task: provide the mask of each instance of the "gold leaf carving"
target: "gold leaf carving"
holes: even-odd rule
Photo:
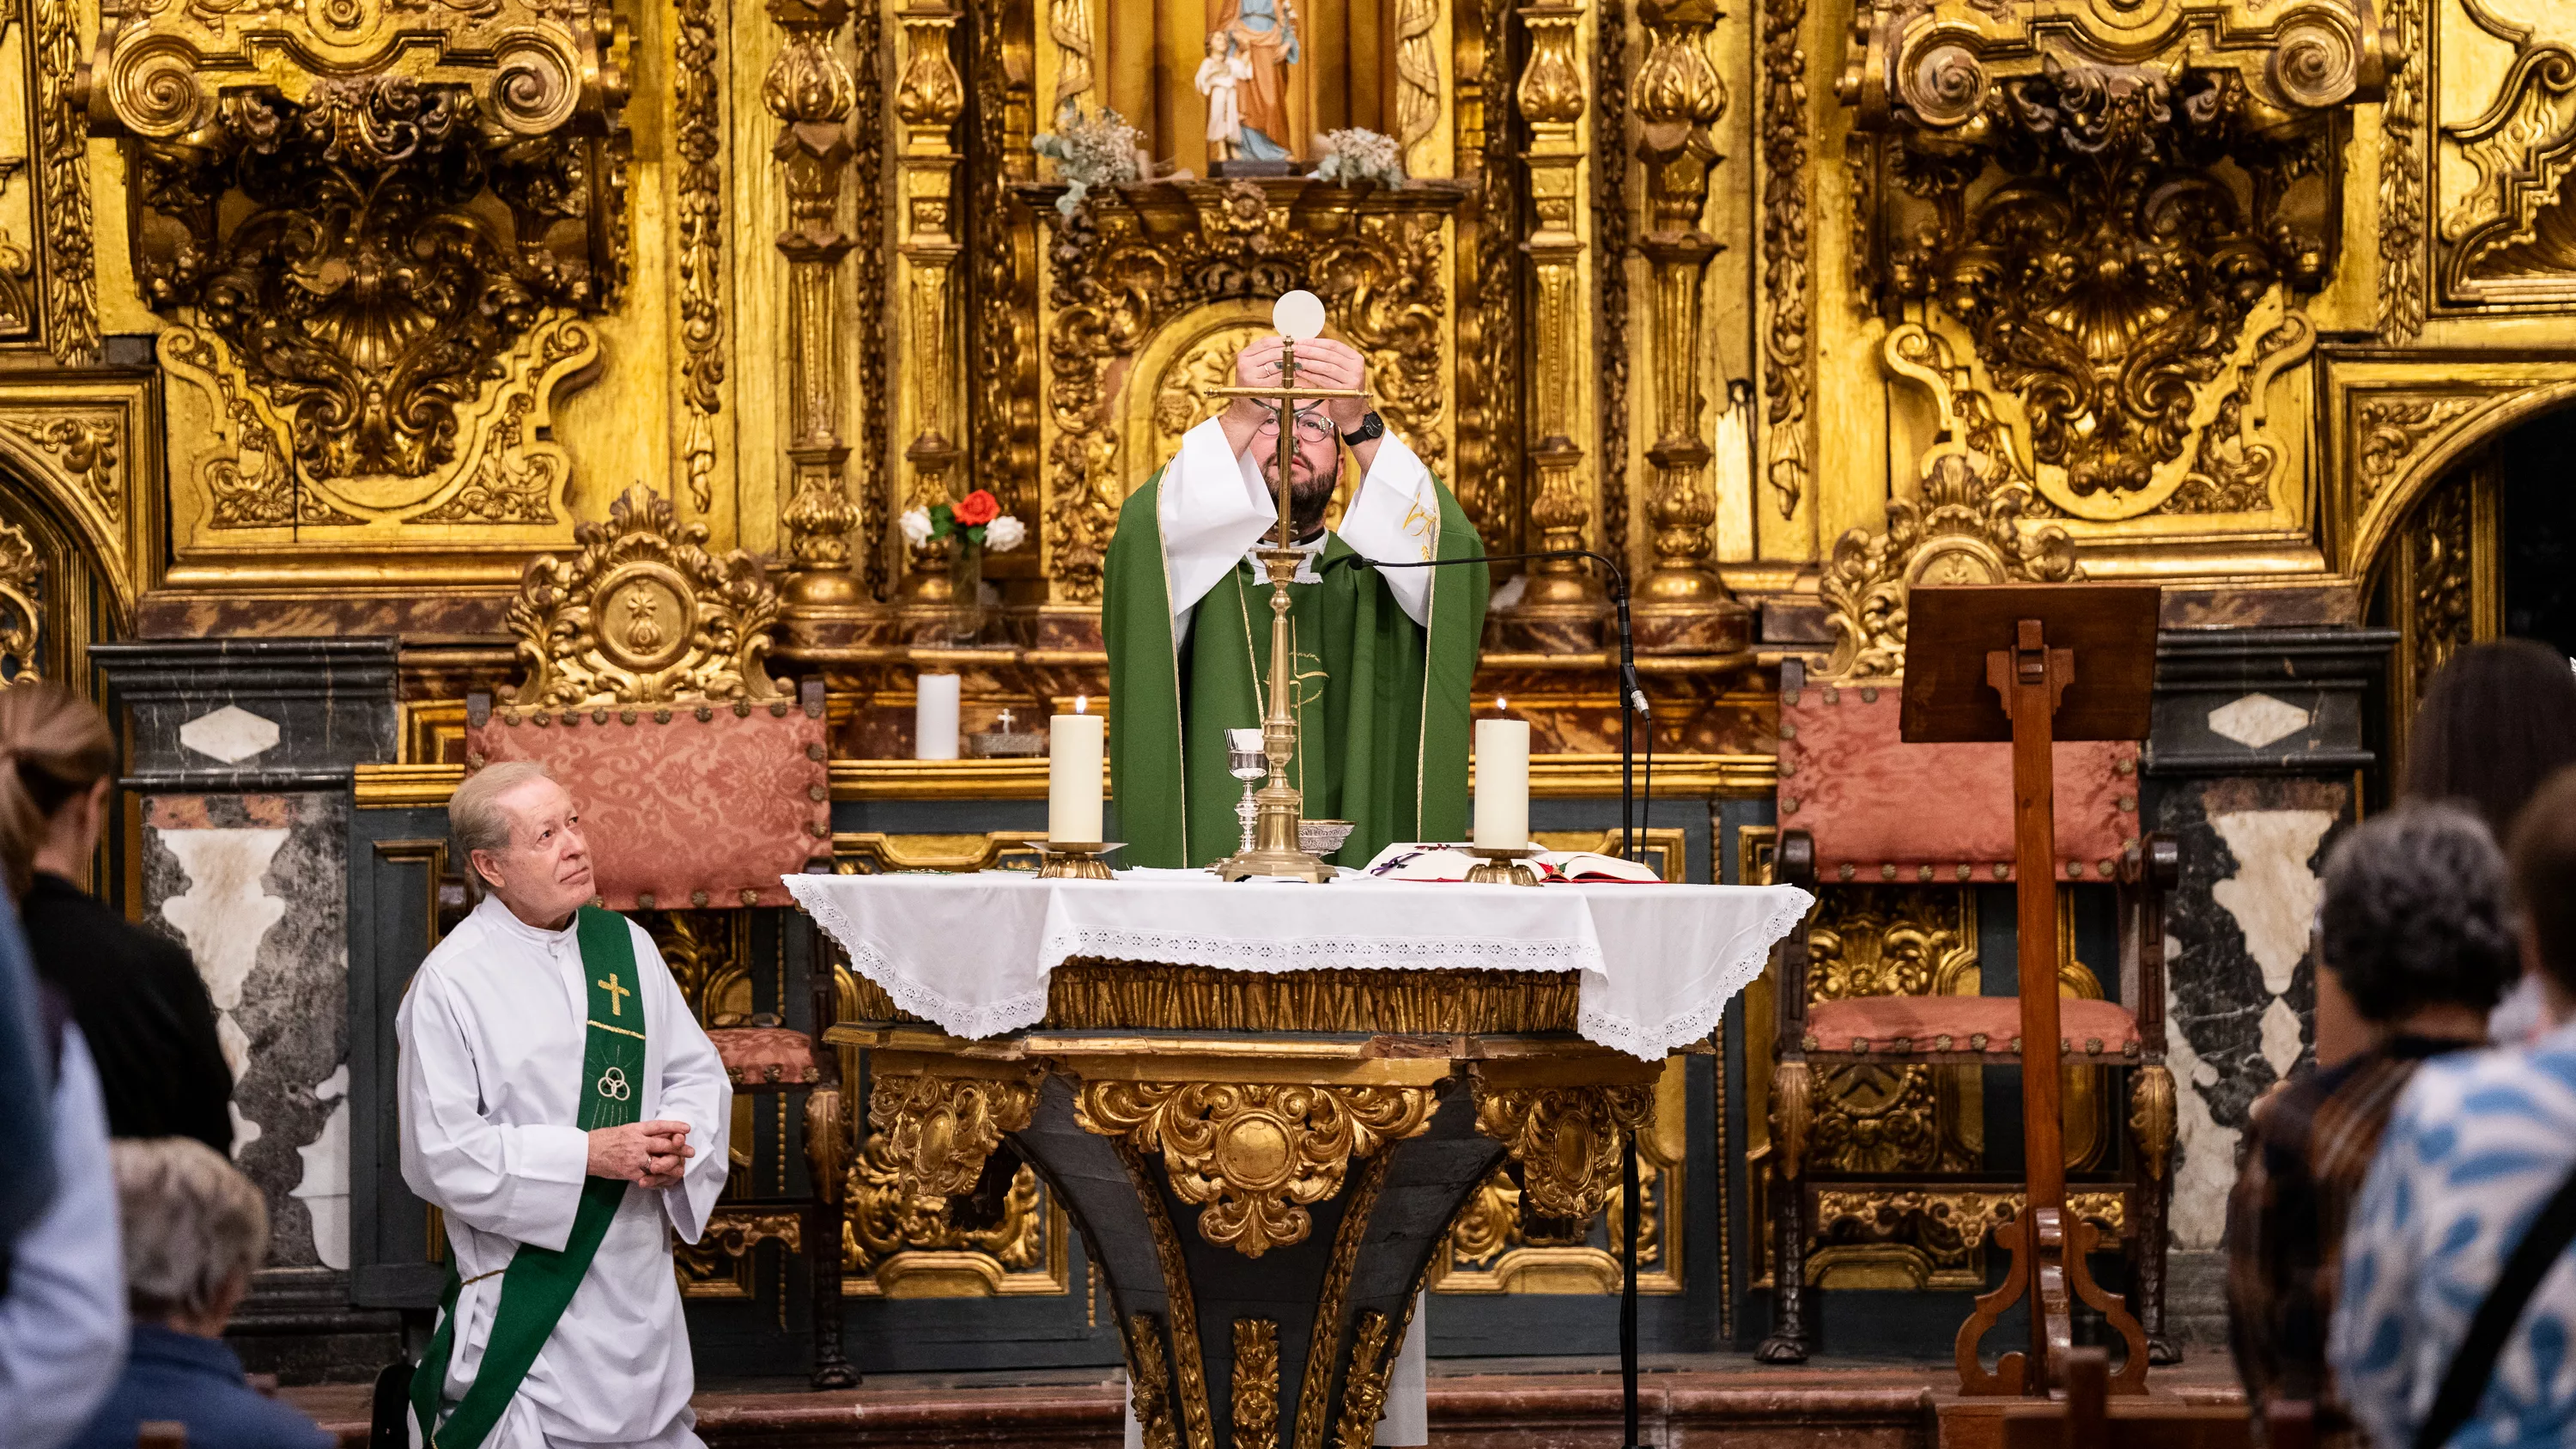
[[[1809,101],[1802,33],[1808,11],[1804,0],[1760,0],[1761,107],[1758,128],[1764,170],[1761,192],[1761,271],[1765,314],[1762,331],[1763,392],[1766,400],[1764,477],[1783,519],[1793,516],[1807,486],[1808,466],[1805,439],[1812,379],[1809,280]]]
[[[1126,1330],[1132,1411],[1140,1426],[1145,1449],[1181,1449],[1181,1435],[1172,1404],[1169,1371],[1164,1353],[1161,1326],[1151,1314],[1137,1313],[1130,1316]]]
[[[1956,888],[1858,888],[1828,892],[1810,931],[1810,1002],[1869,996],[1949,994],[1964,983],[1973,987],[1978,959],[1968,895]],[[1846,1173],[1916,1173],[1973,1168],[1977,1162],[1958,1132],[1959,1101],[1945,1083],[1943,1070],[1919,1065],[1860,1063],[1826,1070],[1814,1084],[1807,1160],[1818,1171]]]
[[[1142,1155],[1134,1141],[1122,1138],[1114,1146],[1144,1209],[1171,1317],[1172,1380],[1177,1392],[1177,1417],[1189,1449],[1216,1449],[1192,1284],[1186,1256]]]
[[[1321,1449],[1327,1433],[1327,1406],[1333,1385],[1331,1368],[1341,1350],[1342,1316],[1352,1278],[1388,1168],[1388,1159],[1379,1156],[1363,1165],[1337,1235],[1318,1295],[1301,1382],[1293,1449]]]
[[[1388,1379],[1396,1346],[1390,1321],[1382,1312],[1364,1311],[1358,1320],[1336,1438],[1337,1449],[1368,1449],[1374,1442],[1376,1426],[1384,1410]]]
[[[46,293],[46,339],[55,356],[66,365],[85,366],[97,361],[100,339],[94,255],[94,225],[87,170],[87,136],[74,98],[81,58],[80,30],[72,0],[30,0],[36,69],[34,153],[48,278]]]
[[[2177,1130],[2175,1085],[2169,1070],[2159,1063],[2140,1067],[2134,1078],[2129,1126],[2137,1142],[2148,1176],[2160,1180],[2165,1176]]]
[[[1008,1080],[916,1074],[879,1073],[874,1077],[869,1108],[870,1127],[883,1140],[908,1193],[915,1198],[950,1198],[972,1191],[1003,1134],[1028,1127],[1037,1096],[1035,1078]]]
[[[1967,455],[1951,453],[1938,456],[1922,487],[1922,503],[1896,496],[1886,502],[1887,531],[1875,535],[1852,529],[1838,541],[1819,588],[1837,638],[1835,652],[1821,676],[1835,679],[1890,677],[1902,672],[1907,598],[1916,581],[1943,584],[2062,581],[2082,578],[2069,537],[2054,525],[2023,533],[2022,515],[2031,494],[2018,483],[1991,481]]]
[[[1435,1100],[1428,1088],[1245,1083],[1086,1082],[1077,1098],[1077,1119],[1088,1132],[1127,1138],[1137,1150],[1161,1152],[1174,1195],[1184,1202],[1203,1205],[1198,1227],[1206,1240],[1256,1259],[1272,1248],[1301,1243],[1312,1229],[1308,1206],[1338,1195],[1351,1160],[1372,1157],[1386,1142],[1416,1135],[1426,1126]]]
[[[1789,1061],[1778,1064],[1771,1086],[1770,1126],[1785,1178],[1795,1183],[1806,1171],[1808,1139],[1813,1117],[1813,1071],[1805,1061]]]
[[[0,522],[0,689],[43,680],[44,674],[41,654],[45,576],[43,561],[26,534],[14,524]]]
[[[888,1135],[873,1131],[846,1175],[846,1193],[849,1204],[844,1243],[845,1270],[872,1275],[902,1255],[916,1253],[972,1253],[984,1255],[1005,1272],[1043,1267],[1049,1228],[1044,1193],[1035,1170],[1024,1162],[1015,1166],[985,1222],[971,1225],[959,1210],[966,1197],[931,1197],[915,1191],[907,1162],[898,1156]]]
[[[1905,1243],[1926,1255],[1934,1271],[1956,1272],[1971,1265],[1973,1254],[2020,1215],[2023,1198],[2018,1192],[1854,1189],[1821,1191],[1817,1196],[1816,1235],[1818,1244]],[[2126,1198],[2118,1191],[2075,1191],[2066,1194],[2069,1217],[2100,1224],[2114,1237],[2126,1233]],[[1808,1261],[1811,1282],[1827,1263],[1821,1253]]]
[[[1414,150],[1432,135],[1438,126],[1441,104],[1441,73],[1433,34],[1440,8],[1431,0],[1398,0],[1395,17],[1396,118],[1395,135],[1410,168],[1415,169]]]
[[[15,416],[0,417],[0,426],[33,444],[52,458],[107,520],[121,524],[124,514],[124,492],[118,480],[119,440],[118,424],[114,416],[72,414],[43,419],[32,419]]]
[[[1481,1133],[1506,1144],[1510,1158],[1520,1165],[1526,1204],[1533,1210],[1555,1218],[1587,1219],[1599,1212],[1621,1179],[1622,1151],[1629,1135],[1652,1120],[1656,1095],[1652,1086],[1612,1086],[1487,1088],[1480,1078],[1477,1091],[1477,1127]]]
[[[390,74],[315,80],[301,101],[275,91],[231,90],[212,100],[184,145],[143,116],[129,116],[137,194],[148,215],[135,266],[148,303],[183,314],[225,344],[233,363],[286,422],[283,439],[299,473],[357,489],[373,479],[435,476],[474,445],[459,415],[485,395],[487,374],[556,310],[597,311],[612,306],[623,280],[623,131],[550,145],[488,124],[472,87]],[[525,94],[503,91],[558,124],[570,114],[572,91],[552,96],[533,78]]]
[[[2411,343],[2422,330],[2426,307],[2424,257],[2426,207],[2425,156],[2421,135],[2426,109],[2428,64],[2420,60],[2397,68],[2389,77],[2381,110],[2381,152],[2376,180],[2379,226],[2376,244],[2380,268],[2377,315],[2378,329],[2390,343]],[[2426,57],[2426,0],[2388,0],[2383,9],[2393,52],[2401,56]]]
[[[2397,479],[2430,439],[2484,404],[2488,399],[2475,395],[2402,395],[2365,398],[2356,405],[2354,420],[2358,503],[2366,508]]]
[[[1094,87],[1094,75],[1092,17],[1088,0],[1048,0],[1048,32],[1058,51],[1058,77],[1053,99],[1057,109]]]
[[[1231,1384],[1232,1449],[1277,1449],[1280,1378],[1277,1324],[1270,1320],[1245,1318],[1233,1322],[1233,1364]]]
[[[677,312],[683,357],[679,390],[688,420],[682,450],[692,506],[702,513],[711,507],[716,448],[712,419],[721,409],[721,386],[725,377],[723,301],[728,286],[722,265],[723,225],[721,42],[714,0],[677,0],[673,15],[672,132],[678,166],[675,226]]]
[[[665,705],[676,699],[763,702],[784,698],[763,667],[780,604],[757,559],[737,549],[720,562],[702,548],[709,532],[703,524],[679,525],[667,498],[639,485],[611,504],[609,521],[582,524],[574,536],[581,551],[567,562],[545,554],[530,563],[505,618],[527,677],[511,699],[513,709],[584,709],[620,705]]]

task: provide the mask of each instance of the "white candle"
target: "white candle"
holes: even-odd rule
[[[925,673],[917,676],[916,733],[915,758],[921,760],[953,760],[959,757],[961,679],[960,675]]]
[[[1052,716],[1050,734],[1048,839],[1070,843],[1097,843],[1103,839],[1105,716],[1079,712]],[[1078,711],[1087,702],[1077,701]]]
[[[1474,722],[1475,786],[1473,844],[1488,849],[1522,849],[1529,844],[1528,816],[1530,727],[1525,720],[1487,719]]]

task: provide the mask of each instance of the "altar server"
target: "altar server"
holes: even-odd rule
[[[1463,839],[1467,827],[1468,700],[1487,603],[1487,571],[1480,565],[1364,571],[1335,563],[1351,555],[1387,562],[1481,558],[1483,545],[1455,498],[1362,396],[1298,403],[1283,424],[1294,433],[1287,477],[1294,545],[1310,554],[1291,587],[1298,753],[1289,770],[1308,819],[1350,819],[1356,826],[1337,858],[1364,863],[1390,841]],[[1277,532],[1280,410],[1274,400],[1240,398],[1184,435],[1175,456],[1124,504],[1105,564],[1103,621],[1112,693],[1111,774],[1128,865],[1203,866],[1235,851],[1241,784],[1229,775],[1225,729],[1261,726],[1270,637],[1270,585],[1253,552]],[[1366,361],[1349,344],[1318,337],[1296,346],[1296,384],[1366,394]],[[1271,337],[1247,344],[1235,362],[1236,386],[1279,387],[1283,344]],[[1337,530],[1325,528],[1345,447],[1360,474]]]
[[[412,1384],[415,1438],[448,1449],[543,1449],[547,1444],[695,1446],[692,1360],[672,1266],[672,1235],[695,1242],[725,1181],[731,1090],[716,1052],[694,1019],[648,935],[616,914],[592,907],[593,871],[572,799],[538,764],[493,764],[467,779],[449,807],[456,852],[488,895],[421,965],[396,1020],[401,1059],[402,1167],[410,1188],[443,1211],[454,1272],[434,1337]]]

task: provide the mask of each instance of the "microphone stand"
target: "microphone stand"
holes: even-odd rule
[[[1634,782],[1634,723],[1643,717],[1651,731],[1651,711],[1635,668],[1628,584],[1617,561],[1591,550],[1569,549],[1405,562],[1378,562],[1353,554],[1329,561],[1324,570],[1345,564],[1359,568],[1422,568],[1544,559],[1577,558],[1597,561],[1608,572],[1618,634],[1621,740],[1621,854],[1624,859],[1635,860],[1638,824]],[[1633,1131],[1628,1133],[1623,1156],[1620,1219],[1621,1306],[1619,1326],[1625,1449],[1640,1449],[1639,1366],[1637,1260],[1641,1186],[1637,1145]],[[1648,778],[1648,809],[1651,805],[1651,772]],[[1652,741],[1648,736],[1650,772]]]
[[[1430,568],[1548,559],[1587,559],[1599,563],[1608,575],[1617,628],[1621,734],[1621,857],[1632,861],[1637,858],[1637,837],[1641,827],[1635,785],[1634,721],[1644,718],[1651,729],[1651,711],[1636,671],[1628,583],[1619,563],[1603,554],[1582,548],[1414,561],[1377,561],[1353,554],[1327,561],[1321,572],[1342,566],[1367,569]],[[1647,808],[1651,807],[1651,775]]]

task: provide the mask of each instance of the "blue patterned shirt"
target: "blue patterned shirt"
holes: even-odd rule
[[[2342,1284],[2330,1332],[2329,1356],[2353,1416],[2381,1449],[2407,1449],[2427,1415],[2467,1327],[2531,1220],[2576,1164],[2576,1026],[2565,1026],[2524,1047],[2461,1053],[2423,1064],[2401,1098],[2353,1214],[2344,1246]],[[2451,1441],[2452,1449],[2576,1443],[2576,1256],[2566,1253],[2554,1264],[2513,1331],[2474,1418]]]

